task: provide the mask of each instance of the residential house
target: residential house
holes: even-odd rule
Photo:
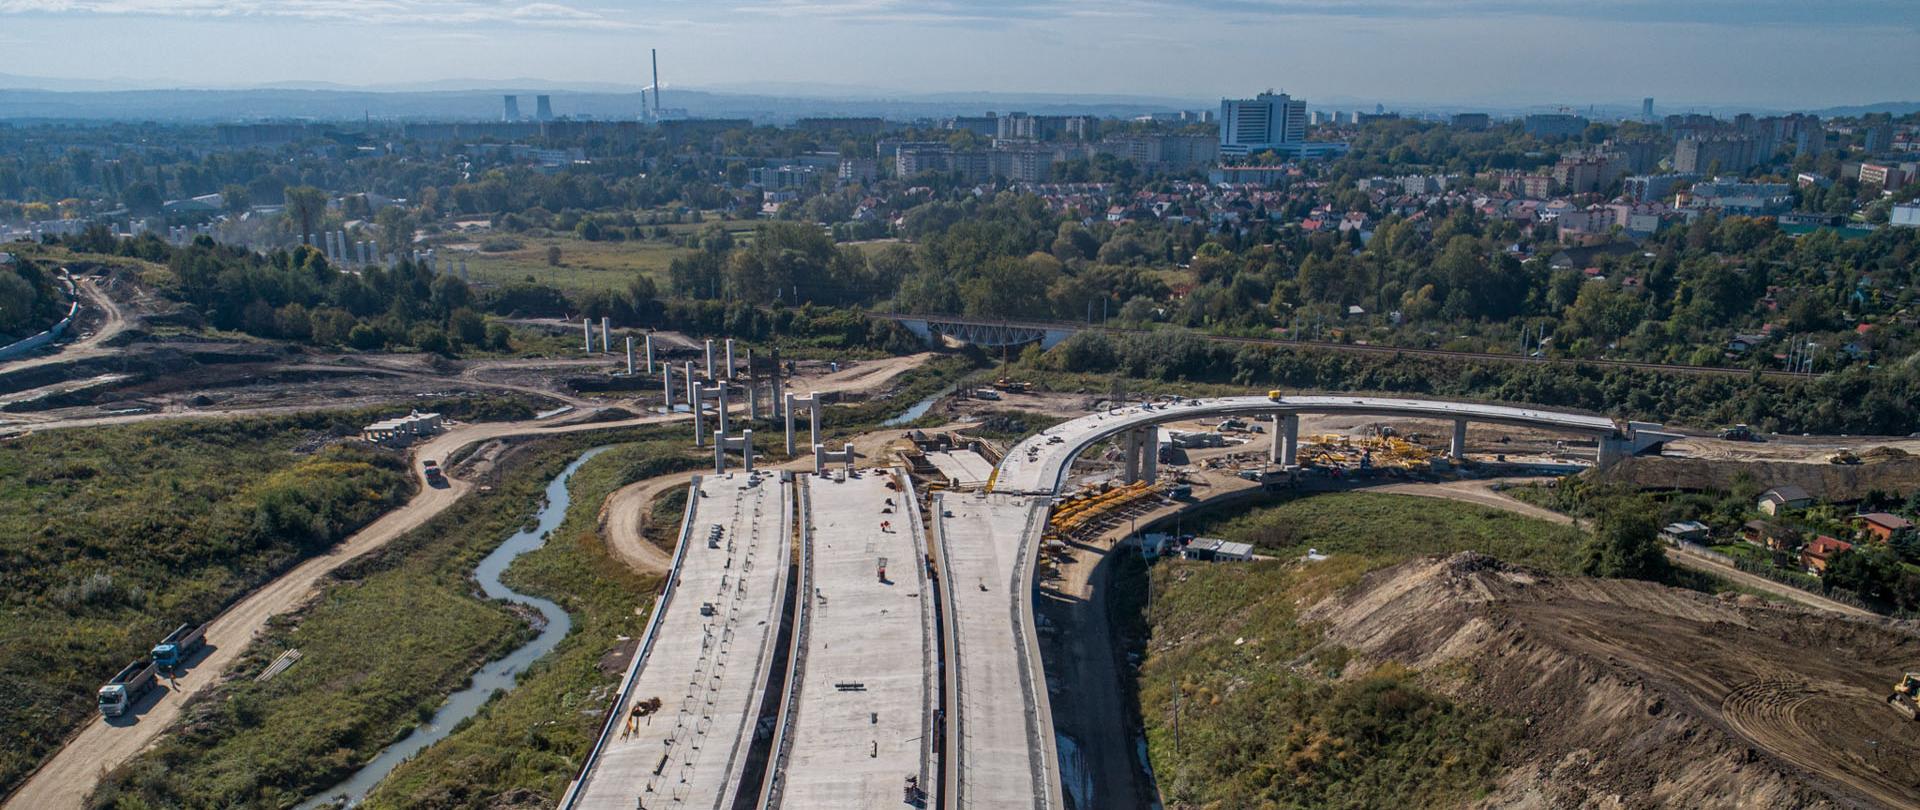
[[[1800,561],[1808,572],[1818,575],[1825,572],[1833,557],[1852,548],[1852,544],[1822,534],[1802,548],[1800,554]]]
[[[1897,535],[1912,529],[1913,524],[1904,518],[1888,513],[1876,512],[1857,515],[1854,520],[1859,530],[1859,539],[1887,544]]]
[[[1668,542],[1674,544],[1685,543],[1704,544],[1710,537],[1711,531],[1709,526],[1698,521],[1682,521],[1666,525],[1661,532],[1661,537]]]
[[[1793,529],[1768,521],[1755,519],[1745,522],[1741,532],[1741,538],[1747,543],[1765,548],[1772,551],[1787,552],[1793,551],[1799,544],[1797,533]]]
[[[1765,515],[1774,516],[1808,508],[1813,504],[1813,499],[1805,490],[1795,485],[1785,485],[1766,490],[1760,497],[1755,508]]]

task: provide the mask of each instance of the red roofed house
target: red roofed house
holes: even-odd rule
[[[1824,573],[1833,557],[1852,548],[1852,544],[1822,534],[1803,547],[1800,554],[1801,562],[1809,572],[1817,575]]]
[[[1890,542],[1894,535],[1912,528],[1913,524],[1908,520],[1892,514],[1880,512],[1857,515],[1855,520],[1860,532],[1860,539],[1883,543]]]

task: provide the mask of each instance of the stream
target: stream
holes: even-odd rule
[[[910,423],[925,415],[939,400],[957,390],[958,385],[950,385],[912,405],[903,413],[885,420],[880,423],[882,427],[895,427]]]
[[[501,658],[484,665],[473,677],[470,685],[448,697],[428,721],[403,738],[391,744],[348,779],[300,805],[299,810],[356,806],[393,768],[450,733],[462,721],[475,714],[497,690],[511,690],[520,671],[547,654],[568,634],[571,624],[569,616],[557,603],[515,592],[501,582],[500,576],[517,557],[542,547],[550,533],[562,523],[570,504],[569,479],[583,464],[609,447],[591,448],[564,468],[546,487],[544,503],[535,516],[535,524],[512,535],[477,565],[474,576],[490,599],[510,601],[535,608],[546,622],[535,638]]]

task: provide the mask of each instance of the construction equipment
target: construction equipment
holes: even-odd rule
[[[1829,457],[1828,461],[1832,464],[1841,465],[1857,465],[1862,463],[1861,459],[1851,451],[1847,449],[1842,449]]]
[[[152,659],[160,671],[171,672],[184,664],[198,650],[203,646],[207,625],[182,624],[151,649]]]
[[[1886,698],[1886,703],[1910,720],[1920,720],[1920,681],[1920,673],[1907,672]]]
[[[1737,441],[1755,441],[1755,434],[1747,424],[1737,424],[1732,427],[1721,431],[1719,435],[1719,439]]]
[[[1283,398],[1283,392],[1279,390],[1270,390],[1267,394],[1268,399],[1275,402],[1280,402]]]
[[[98,690],[98,707],[104,717],[117,717],[129,710],[140,698],[156,684],[156,665],[150,660],[142,659],[129,664]]]

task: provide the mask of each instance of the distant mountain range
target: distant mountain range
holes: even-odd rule
[[[167,80],[61,79],[0,74],[0,120],[130,120],[221,122],[274,119],[337,120],[496,120],[503,115],[502,95],[550,94],[556,115],[605,120],[631,120],[641,113],[641,85],[603,82],[563,82],[526,78],[499,80],[464,79],[358,86],[309,81],[244,87],[169,88]],[[1119,117],[1214,108],[1218,99],[1100,94],[960,92],[914,93],[867,86],[793,82],[774,82],[695,88],[665,87],[664,106],[698,117],[748,118],[760,123],[784,123],[806,116],[874,116],[903,120],[1010,111]],[[1386,108],[1410,113],[1472,111],[1512,114],[1558,109],[1553,105],[1513,105],[1429,102],[1385,102]],[[1900,115],[1920,110],[1920,102],[1885,102],[1805,111],[1828,117],[1885,111]],[[1373,109],[1375,100],[1336,97],[1308,100],[1315,109]],[[1638,115],[1638,105],[1615,102],[1575,108],[1605,118]],[[1762,114],[1785,110],[1717,104],[1711,108],[1721,116],[1744,110]],[[1660,111],[1704,108],[1699,105],[1662,105]],[[520,102],[523,113],[533,112],[532,98]]]

